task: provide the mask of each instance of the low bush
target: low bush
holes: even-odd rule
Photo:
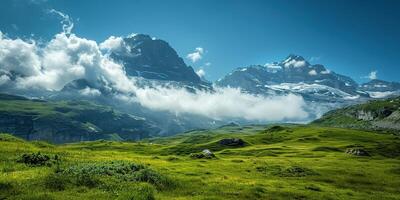
[[[97,176],[93,174],[87,174],[81,173],[83,174],[77,174],[79,175],[75,176],[75,185],[80,186],[85,186],[91,188],[97,187],[97,186],[101,184],[101,181],[98,176]]]
[[[273,126],[265,130],[265,132],[278,132],[288,129],[286,128],[278,125],[274,125],[276,126]]]
[[[318,175],[317,173],[310,169],[304,167],[298,166],[292,166],[287,168],[283,170],[282,170],[275,175],[277,175],[283,177],[301,177],[313,175]]]
[[[17,189],[12,183],[8,182],[0,182],[0,199],[8,199],[10,197],[14,196],[19,193]]]
[[[38,153],[24,154],[23,153],[17,161],[18,162],[23,163],[30,166],[50,166],[53,164],[60,162],[60,158],[58,155],[54,155],[53,157],[50,156],[45,154],[41,154],[39,151]]]
[[[119,161],[115,162],[88,163],[72,166],[58,172],[61,173],[72,178],[72,182],[76,185],[80,186],[95,187],[102,183],[102,178],[106,178],[108,179],[112,178],[120,181],[125,181],[146,182],[151,184],[155,186],[159,189],[164,189],[172,187],[174,185],[172,180],[165,176],[143,165],[139,164],[132,163],[126,162]]]
[[[155,186],[159,189],[164,189],[169,188],[174,186],[174,183],[168,178],[151,169],[146,168],[146,169],[139,170],[138,172],[134,174],[134,180],[137,181],[142,182],[146,182],[151,184]]]
[[[315,148],[311,151],[318,151],[333,152],[341,152],[341,149],[336,147],[324,146],[320,146]]]
[[[136,184],[129,187],[126,187],[123,191],[119,192],[121,193],[117,199],[120,200],[155,200],[154,193],[154,189],[151,185],[143,183],[144,184]]]
[[[321,190],[322,192],[321,188],[315,185],[311,185],[304,187],[308,190],[320,192]]]
[[[58,173],[51,173],[44,178],[44,183],[45,187],[51,189],[51,190],[60,191],[65,190],[66,186],[70,181],[65,175]]]

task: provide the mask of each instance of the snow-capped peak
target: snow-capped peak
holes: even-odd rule
[[[301,56],[295,55],[289,55],[281,64],[286,68],[294,67],[295,68],[304,67],[309,65],[307,61]]]

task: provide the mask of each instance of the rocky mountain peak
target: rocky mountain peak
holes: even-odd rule
[[[170,45],[166,41],[152,38],[148,35],[142,34],[134,34],[123,39],[126,47],[124,52],[112,52],[111,57],[117,61],[124,64],[127,75],[132,76],[137,76],[149,79],[184,82],[197,84],[202,82],[200,78],[191,67],[186,65],[184,61]]]
[[[292,54],[290,54],[286,59],[281,62],[281,65],[286,68],[295,68],[306,67],[310,65],[303,57],[298,55]]]

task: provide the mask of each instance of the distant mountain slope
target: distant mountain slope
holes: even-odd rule
[[[123,38],[123,48],[112,52],[111,57],[115,60],[124,64],[127,75],[132,76],[137,76],[150,79],[185,82],[192,83],[200,83],[202,82],[199,76],[194,72],[193,68],[186,65],[183,60],[176,52],[166,41],[152,38],[148,35],[139,34]]]
[[[267,96],[282,95],[293,93],[302,96],[305,100],[310,108],[315,108],[315,113],[323,113],[327,111],[345,106],[364,102],[371,99],[378,99],[392,97],[400,94],[400,83],[372,80],[371,82],[360,85],[351,78],[334,72],[326,68],[320,64],[311,64],[301,56],[297,55],[290,55],[280,62],[276,62],[264,65],[253,65],[237,69],[215,82],[215,84],[221,87],[230,87],[239,88],[246,92],[254,94]]]
[[[133,140],[148,137],[153,133],[160,131],[150,123],[144,119],[116,111],[109,107],[97,105],[86,101],[61,101],[57,102],[37,100],[31,100],[17,96],[4,94],[0,94],[0,132],[7,132],[28,140],[45,140],[57,143],[73,142],[78,141],[101,139]]]
[[[312,65],[306,61],[303,57],[296,55],[289,55],[286,59],[278,63],[277,62],[263,66],[261,65],[255,65],[243,68],[239,68],[216,82],[217,85],[224,86],[239,87],[247,91],[254,93],[265,93],[266,91],[275,92],[274,86],[282,86],[282,84],[297,84],[299,83],[309,85],[316,85],[327,86],[344,92],[350,95],[358,95],[357,90],[358,84],[349,77],[337,74],[327,69],[321,64]]]
[[[368,102],[363,104],[355,105],[331,111],[322,116],[320,119],[315,120],[312,124],[316,124],[326,126],[341,127],[361,129],[370,130],[381,130],[393,132],[400,133],[400,97],[383,100],[376,100]]]
[[[394,82],[390,82],[376,79],[375,80],[371,80],[371,81],[360,85],[359,89],[368,93],[371,97],[376,98],[380,98],[393,96],[400,95],[400,83]]]

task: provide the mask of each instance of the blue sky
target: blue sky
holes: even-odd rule
[[[263,64],[284,59],[287,55],[292,53],[301,55],[312,62],[324,64],[327,68],[339,73],[350,76],[360,83],[368,81],[364,76],[375,70],[379,79],[394,81],[400,81],[400,11],[400,0],[360,0],[356,1],[344,0],[327,0],[323,1],[311,0],[233,0],[229,1],[221,0],[178,0],[174,1],[136,0],[106,1],[88,0],[84,1],[72,0],[26,0],[5,0],[0,2],[0,30],[10,37],[33,38],[46,41],[61,31],[60,18],[48,13],[48,9],[55,9],[67,14],[73,19],[75,25],[73,32],[79,36],[100,42],[112,35],[123,36],[132,33],[145,33],[168,41],[182,58],[194,51],[196,47],[201,47],[205,50],[202,59],[193,64],[188,58],[184,61],[196,69],[203,67],[209,80],[216,80],[235,68],[255,64]],[[207,61],[212,65],[206,66]]]

